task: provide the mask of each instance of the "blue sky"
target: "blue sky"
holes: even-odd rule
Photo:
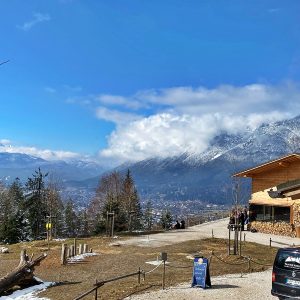
[[[1,151],[15,151],[27,153],[50,159],[66,159],[85,156],[115,163],[131,159],[138,160],[153,156],[175,155],[183,151],[200,152],[205,150],[212,138],[222,130],[234,132],[256,127],[264,121],[274,121],[299,115],[300,101],[300,1],[282,1],[227,1],[127,0],[84,0],[20,1],[1,1],[0,29],[2,40],[0,50],[0,61],[11,60],[0,66],[0,131]]]

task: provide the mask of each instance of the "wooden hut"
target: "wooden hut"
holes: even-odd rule
[[[300,236],[300,154],[291,154],[285,156],[235,174],[234,177],[248,177],[252,178],[252,188],[251,197],[249,201],[249,211],[251,228],[261,232],[293,236]]]

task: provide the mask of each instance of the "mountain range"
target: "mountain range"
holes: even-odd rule
[[[232,177],[234,173],[293,152],[299,152],[300,144],[300,116],[292,119],[262,125],[253,131],[248,130],[242,134],[230,134],[222,132],[212,140],[206,151],[202,153],[192,153],[186,152],[176,156],[164,158],[156,157],[133,163],[127,163],[119,166],[113,170],[123,173],[130,169],[142,199],[150,199],[154,202],[164,200],[172,201],[197,200],[204,203],[225,204],[231,204],[233,197],[233,191],[236,184]],[[24,180],[29,176],[39,167],[46,172],[50,172],[61,178],[68,192],[77,196],[77,200],[83,204],[91,197],[99,181],[100,177],[106,170],[98,164],[90,161],[50,161],[20,153],[0,153],[0,178],[5,179],[18,177]],[[246,201],[250,193],[250,180],[243,180],[240,185],[241,189],[241,201]]]

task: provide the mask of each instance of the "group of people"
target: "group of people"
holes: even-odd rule
[[[247,226],[249,222],[249,216],[247,208],[246,207],[243,209],[237,209],[239,210],[232,209],[230,216],[230,225],[236,224],[241,225],[241,230],[244,231],[245,227],[244,228],[245,224]]]
[[[177,221],[176,219],[176,224],[174,225],[174,229],[185,229],[185,221],[183,220],[179,223],[178,219]]]

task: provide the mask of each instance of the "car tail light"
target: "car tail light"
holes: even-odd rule
[[[272,282],[275,282],[276,278],[275,280],[276,275],[273,271],[272,274]]]

